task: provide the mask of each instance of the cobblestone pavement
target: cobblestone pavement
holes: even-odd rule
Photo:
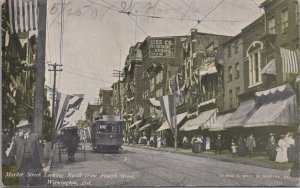
[[[144,149],[140,148],[124,146],[120,153],[108,154],[96,153],[92,151],[87,146],[86,160],[84,160],[82,152],[75,155],[75,162],[71,163],[66,162],[66,156],[62,155],[62,162],[58,162],[58,155],[56,154],[54,159],[52,168],[48,176],[47,185],[70,186],[135,186],[295,186],[299,185],[299,179],[289,177],[289,170],[280,170],[235,163],[226,162],[213,159],[194,156],[190,156],[177,153]]]

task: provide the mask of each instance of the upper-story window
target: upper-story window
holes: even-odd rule
[[[228,69],[228,81],[232,81],[232,66],[229,66]]]
[[[281,16],[282,20],[282,32],[287,32],[288,30],[288,9],[284,9],[282,12]]]
[[[231,46],[230,45],[227,47],[228,51],[228,57],[231,57]]]
[[[299,7],[298,2],[295,2],[295,17],[296,25],[299,25]]]
[[[236,74],[235,75],[235,79],[238,79],[240,76],[240,67],[239,63],[236,63],[235,66]]]
[[[271,34],[275,34],[275,17],[272,17],[272,18],[268,20],[268,33]]]
[[[232,94],[232,90],[229,90],[229,104],[231,109],[233,105],[232,101],[233,100],[232,96],[233,98]]]
[[[249,59],[249,87],[251,87],[260,84],[262,79],[261,76],[261,52],[263,48],[263,43],[258,41],[254,41],[250,46],[247,51],[247,56]]]
[[[240,93],[240,87],[236,87],[236,103],[238,107],[239,103],[239,98],[238,97]]]
[[[234,45],[235,49],[235,54],[239,53],[239,44],[237,39],[235,42],[235,47]]]

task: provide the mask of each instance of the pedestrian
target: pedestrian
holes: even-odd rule
[[[205,151],[206,149],[206,142],[205,138],[201,135],[200,137],[202,142],[201,145],[201,152]]]
[[[62,137],[63,138],[63,142],[66,147],[67,152],[68,156],[68,160],[69,162],[73,162],[75,161],[74,157],[78,146],[79,140],[79,138],[77,132],[78,129],[76,128],[72,129],[68,129],[64,130],[64,133]]]
[[[217,154],[221,154],[222,144],[221,135],[219,134],[216,141],[216,148],[215,153]]]
[[[245,140],[241,135],[238,140],[238,143],[237,154],[242,157],[243,156],[245,156],[246,152],[246,145]]]
[[[157,148],[161,148],[161,139],[160,135],[158,135],[157,140]]]
[[[300,149],[299,151],[300,147],[300,130],[299,127],[295,137],[294,154],[293,159],[294,159],[293,163],[294,163],[292,167],[291,166],[290,176],[293,177],[299,177],[300,175],[300,168],[299,164],[300,159],[299,155]]]
[[[197,149],[197,142],[196,144],[197,141],[195,135],[191,140],[192,148],[192,152],[194,152],[195,153]]]
[[[183,149],[187,149],[189,146],[188,138],[185,136],[184,135],[182,143]]]
[[[206,140],[206,144],[205,148],[206,150],[210,150],[210,144],[211,140],[210,137],[207,136],[205,140]]]
[[[278,162],[288,162],[287,150],[288,146],[286,135],[282,134],[281,137],[281,138],[278,142],[277,153],[275,161]]]
[[[254,156],[253,155],[254,148],[256,147],[256,142],[254,137],[252,133],[247,139],[246,142],[246,146],[248,149],[249,158],[250,157]]]
[[[10,146],[6,152],[7,156],[15,156],[16,162],[17,171],[21,174],[19,178],[19,186],[36,186],[41,185],[42,181],[42,172],[43,174],[42,165],[43,158],[42,141],[41,136],[31,131],[33,124],[28,122],[28,120],[21,120],[19,124],[15,127],[19,130],[19,135],[12,138],[12,142]],[[36,176],[29,176],[30,173]]]
[[[233,144],[232,142],[231,147],[232,155],[235,156],[237,152],[237,147],[234,142]]]
[[[268,141],[267,147],[266,148],[268,152],[270,162],[271,161],[275,161],[277,152],[276,149],[277,145],[273,132],[272,134],[271,132],[270,137]]]
[[[286,136],[288,146],[287,151],[288,160],[289,162],[293,162],[294,161],[295,149],[295,143],[294,134],[292,132],[288,132]]]
[[[197,147],[196,149],[196,153],[198,153],[202,152],[203,148],[202,150],[203,139],[200,137],[203,137],[198,135],[196,139]]]

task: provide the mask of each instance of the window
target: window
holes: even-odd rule
[[[229,103],[231,109],[232,107],[232,90],[229,90]]]
[[[235,43],[235,54],[239,53],[239,47],[238,40],[236,40]]]
[[[240,72],[239,63],[236,63],[235,66],[236,74],[235,75],[235,79],[239,79],[240,75]]]
[[[228,48],[228,57],[231,57],[231,46],[226,47]]]
[[[268,20],[268,33],[270,34],[274,34],[275,32],[275,17],[274,17]]]
[[[281,15],[282,19],[282,31],[283,33],[288,31],[288,9],[284,9],[282,12],[282,17]]]
[[[232,66],[229,66],[228,69],[228,76],[229,82],[232,81]]]
[[[295,4],[295,17],[296,25],[299,25],[299,9],[298,2],[295,2],[296,6]]]
[[[252,87],[262,83],[261,75],[261,52],[263,48],[263,43],[259,41],[254,41],[250,46],[247,51],[247,56],[249,59],[249,87]]]
[[[236,90],[236,101],[237,107],[239,104],[239,98],[238,97],[240,93],[240,87],[237,87]]]

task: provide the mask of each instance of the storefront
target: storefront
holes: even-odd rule
[[[280,135],[289,132],[296,132],[299,124],[299,115],[297,105],[295,92],[293,90],[288,84],[277,87],[256,93],[255,94],[256,98],[255,103],[255,108],[256,110],[246,122],[245,121],[244,127],[248,132],[252,132],[256,138],[258,150],[263,150],[266,146],[269,134],[272,133],[275,135],[275,139],[278,140]]]

